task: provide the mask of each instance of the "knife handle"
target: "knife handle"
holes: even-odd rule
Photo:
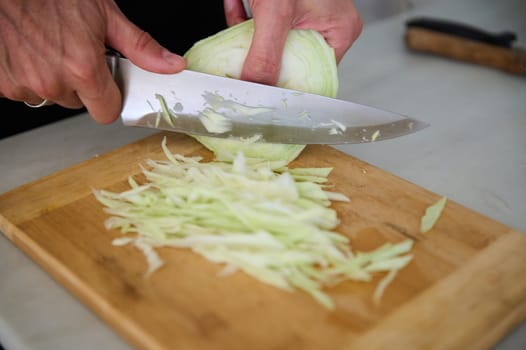
[[[106,51],[105,56],[108,67],[114,80],[116,79],[117,69],[118,71],[119,60],[122,56],[120,53],[110,48],[107,48]]]
[[[526,51],[519,48],[510,47],[512,42],[515,38],[515,34],[508,32],[493,34],[461,24],[439,20],[421,19],[408,21],[404,40],[407,47],[412,50],[434,54],[458,60],[496,68],[513,74],[522,75],[526,73]]]

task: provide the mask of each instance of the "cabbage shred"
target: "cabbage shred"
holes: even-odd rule
[[[420,233],[426,233],[431,230],[440,217],[445,206],[447,201],[447,197],[443,196],[437,202],[430,206],[426,208],[424,216],[422,216],[421,220]]]

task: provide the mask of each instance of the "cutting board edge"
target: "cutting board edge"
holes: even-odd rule
[[[502,258],[518,256],[523,259],[522,264],[502,264],[501,254],[496,254],[499,248],[505,248],[509,251],[526,249],[526,234],[512,229],[507,233],[503,235],[489,246],[482,250],[462,268],[440,280],[415,297],[410,304],[406,303],[382,320],[353,342],[348,342],[349,350],[360,350],[365,348],[372,350],[393,348],[431,348],[453,350],[478,349],[490,349],[522,322],[526,321],[526,278],[518,281],[520,285],[520,295],[514,296],[514,302],[491,299],[495,304],[496,300],[507,306],[506,311],[503,318],[493,324],[487,324],[487,318],[482,317],[477,319],[476,325],[481,327],[485,324],[481,337],[481,333],[472,334],[469,338],[465,337],[461,322],[466,316],[465,309],[445,306],[441,305],[433,308],[431,301],[433,293],[443,293],[447,294],[440,300],[452,300],[459,293],[469,291],[473,286],[467,286],[454,280],[462,280],[471,270],[478,271],[488,271],[483,267],[490,262],[498,266],[498,271],[504,272],[501,276],[512,278],[511,274],[519,271],[526,276],[526,256],[502,254]],[[430,309],[435,310],[461,310],[455,312],[453,316],[446,316],[454,323],[458,323],[457,334],[442,334],[440,329],[436,329],[433,333],[423,332],[427,334],[434,334],[435,338],[425,337],[420,337],[417,329],[407,329],[404,321],[408,315],[415,316],[415,309],[421,320],[415,324],[431,327],[436,324],[434,312],[430,318],[431,312],[421,311]],[[484,316],[492,315],[492,309],[488,307],[478,312]],[[436,337],[448,340],[439,347],[435,341]],[[473,304],[475,299],[467,299],[473,308],[468,310],[475,312],[476,308]],[[411,343],[399,344],[401,339]],[[452,290],[448,296],[447,290]],[[421,306],[415,308],[415,303]],[[385,337],[378,337],[380,333]],[[477,281],[477,277],[472,280]]]
[[[131,319],[127,318],[118,307],[114,307],[104,301],[104,298],[99,295],[88,283],[86,283],[58,259],[37,244],[27,236],[15,225],[9,223],[5,224],[0,219],[0,230],[14,245],[20,249],[35,263],[39,266],[51,277],[69,293],[84,304],[90,312],[105,323],[123,339],[129,344],[141,349],[165,349],[153,336]]]

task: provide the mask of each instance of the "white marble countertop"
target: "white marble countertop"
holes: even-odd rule
[[[449,198],[518,230],[526,232],[526,77],[514,76],[493,69],[426,55],[412,53],[405,49],[402,38],[405,20],[415,15],[427,15],[461,21],[493,31],[512,30],[518,34],[520,46],[526,47],[523,41],[526,37],[526,2],[522,0],[441,0],[434,4],[366,26],[361,36],[340,64],[340,97],[394,111],[429,122],[431,127],[403,138],[368,144],[337,147],[350,154],[416,184]],[[22,349],[58,350],[63,349],[127,349],[131,348],[116,333],[2,235],[0,235],[0,341],[7,350]],[[124,127],[118,122],[109,126],[98,125],[84,113],[75,117],[24,133],[0,140],[0,193],[151,134],[150,130]],[[496,345],[495,349],[526,349],[526,321]]]

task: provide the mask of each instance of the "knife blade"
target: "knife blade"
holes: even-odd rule
[[[121,113],[121,119],[124,125],[159,129],[198,135],[226,138],[250,138],[255,137],[264,142],[290,144],[337,144],[373,142],[407,135],[427,127],[427,123],[392,112],[343,100],[308,93],[187,70],[174,74],[159,74],[146,71],[114,52],[108,52],[106,56],[108,64],[123,96],[123,107]]]

